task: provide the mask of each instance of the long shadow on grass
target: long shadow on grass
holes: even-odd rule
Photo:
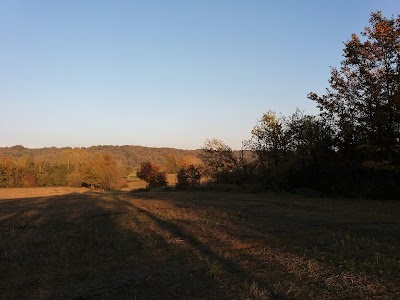
[[[161,207],[151,206],[152,201],[142,200],[126,193],[87,193],[60,196],[0,201],[0,298],[9,299],[204,299],[228,299],[255,298],[245,294],[245,282],[256,282],[259,290],[266,289],[272,294],[272,298],[293,298],[280,291],[274,294],[274,284],[280,280],[274,273],[281,276],[282,280],[291,280],[290,274],[292,259],[289,255],[280,266],[272,255],[285,256],[292,249],[294,255],[296,249],[289,244],[303,245],[294,239],[299,234],[290,232],[294,226],[306,226],[306,233],[315,233],[314,227],[308,223],[307,215],[268,206],[249,207],[236,202],[234,208],[219,200],[188,202],[189,194],[174,194],[168,195],[148,194],[156,199],[165,198],[170,201],[172,209],[187,209],[201,215],[196,209],[203,209],[213,217],[225,212],[227,218],[233,218],[227,227],[220,227],[207,238],[207,242],[217,238],[220,232],[228,237],[251,238],[253,230],[260,231],[252,237],[261,239],[264,233],[277,237],[284,235],[293,240],[281,239],[264,254],[258,249],[231,254],[223,253],[207,245],[195,231],[186,229],[189,223],[184,220],[166,220],[161,213],[155,214]],[[316,283],[306,277],[295,281],[298,288]],[[248,265],[265,269],[270,273],[267,280],[263,271],[247,269]],[[166,240],[166,236],[180,238],[177,243]],[[300,262],[301,269],[309,262],[305,260]],[[197,229],[205,223],[199,222],[192,229]],[[210,210],[206,209],[207,203],[214,203]],[[292,226],[286,226],[284,222],[292,222]],[[320,218],[311,213],[310,218]],[[235,228],[246,232],[234,232]],[[321,283],[320,288],[329,288]],[[279,231],[268,231],[273,227]],[[382,294],[390,295],[384,289]],[[287,245],[289,249],[279,249]],[[338,288],[344,287],[338,282]],[[328,225],[317,221],[323,226]]]
[[[237,297],[241,298],[236,292],[242,292],[246,285],[245,283],[257,283],[257,288],[261,291],[268,291],[268,299],[284,299],[279,295],[274,293],[272,288],[267,282],[260,280],[260,278],[254,276],[249,272],[241,267],[238,263],[228,259],[213,250],[204,243],[199,240],[196,236],[190,233],[178,225],[160,218],[150,211],[142,208],[135,204],[134,201],[125,201],[116,197],[115,199],[143,214],[153,221],[163,230],[165,230],[170,233],[170,235],[188,244],[190,248],[190,252],[189,254],[192,258],[197,257],[199,259],[197,263],[201,265],[206,265],[205,276],[213,276],[217,277],[223,274],[218,274],[220,268],[220,272],[225,272],[224,276],[228,277],[230,281],[228,287],[224,287],[226,288],[225,292],[230,293],[230,295],[224,295],[228,300]],[[259,296],[260,299],[266,299],[266,295],[263,296],[265,297]],[[219,277],[214,279],[218,281]]]
[[[69,195],[0,201],[0,252],[1,256],[0,277],[0,285],[2,292],[2,297],[11,299],[16,298],[26,299],[74,298],[79,297],[86,288],[96,284],[102,276],[102,268],[109,266],[108,261],[110,249],[114,248],[115,241],[114,237],[118,236],[118,230],[114,227],[111,212],[100,207],[98,196],[86,194],[69,194]]]
[[[0,298],[9,299],[168,299],[223,298],[224,293],[212,279],[204,275],[205,269],[201,267],[194,269],[185,263],[185,259],[169,255],[168,245],[157,232],[147,228],[147,221],[139,218],[137,212],[128,210],[128,206],[121,202],[117,202],[107,195],[91,193],[93,194],[73,194],[61,196],[0,201]],[[128,220],[129,228],[123,228],[120,221],[124,218]]]
[[[391,238],[392,234],[385,226],[388,222],[380,217],[359,215],[355,212],[350,213],[345,210],[332,211],[319,206],[302,205],[294,201],[281,204],[277,201],[259,200],[256,206],[236,198],[231,206],[229,194],[189,194],[169,193],[163,194],[152,193],[139,195],[145,199],[164,199],[178,207],[202,210],[222,223],[226,217],[232,226],[218,226],[219,230],[232,237],[242,236],[262,239],[264,234],[271,238],[265,239],[272,248],[267,248],[264,254],[257,250],[250,252],[246,251],[237,254],[235,259],[226,258],[203,243],[179,224],[186,222],[167,221],[148,210],[137,206],[134,201],[129,204],[145,214],[161,227],[188,242],[192,248],[197,250],[209,260],[213,260],[225,268],[231,275],[239,280],[262,283],[262,273],[249,270],[240,266],[237,262],[241,260],[250,262],[243,265],[269,268],[277,276],[263,286],[270,290],[274,291],[273,283],[279,283],[279,276],[289,284],[276,294],[289,299],[293,290],[303,290],[304,299],[316,297],[323,292],[326,299],[346,299],[350,297],[357,299],[380,297],[384,299],[393,299],[400,295],[396,278],[386,275],[383,281],[381,275],[375,277],[373,273],[367,277],[357,269],[343,269],[343,261],[359,259],[356,255],[375,256],[374,250],[398,257],[394,247],[386,247],[384,243],[373,246],[368,244],[375,238],[385,241],[384,237],[378,236],[375,230],[379,229]],[[373,221],[375,231],[348,228],[346,224],[356,218],[359,219],[360,225],[366,224],[365,229]],[[391,269],[387,268],[383,271],[398,274],[398,265],[391,263]],[[398,244],[398,240],[391,239],[394,245]],[[233,232],[234,228],[245,232]],[[376,263],[376,259],[371,262],[373,268]],[[392,227],[398,234],[398,227]],[[381,262],[380,271],[385,266]],[[367,232],[372,238],[366,237]],[[210,237],[215,233],[210,232]]]

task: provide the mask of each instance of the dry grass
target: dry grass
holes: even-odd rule
[[[146,188],[147,184],[145,181],[138,178],[135,179],[128,182],[128,187],[123,189],[123,191],[128,191],[142,189]],[[176,174],[167,174],[167,178],[168,186],[175,186],[177,182],[177,179]]]
[[[61,187],[46,187],[42,188],[0,188],[0,199],[19,199],[37,197],[46,197],[60,195],[64,195],[74,193],[83,193],[89,191],[89,189],[85,188]]]
[[[142,189],[146,188],[147,184],[145,181],[138,178],[134,180],[128,182],[128,187],[123,190],[125,191],[129,191],[137,189]]]
[[[400,299],[400,201],[355,201],[303,198],[290,195],[217,193],[201,192],[148,192],[144,193],[112,192],[99,193],[58,188],[53,190],[47,189],[0,190],[0,295],[5,299],[248,299]]]

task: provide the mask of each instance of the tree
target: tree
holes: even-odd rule
[[[149,188],[166,186],[168,183],[166,179],[166,175],[165,172],[161,172],[159,167],[155,165],[150,162],[145,162],[141,164],[141,167],[137,175],[138,177],[139,178],[147,182]]]
[[[200,167],[196,167],[192,165],[187,166],[189,167],[183,167],[178,171],[177,176],[177,186],[180,187],[184,188],[192,185],[199,185],[200,183],[201,175],[201,171]]]
[[[333,173],[332,163],[335,164],[335,160],[337,159],[333,141],[334,135],[331,125],[322,118],[310,115],[306,115],[297,109],[297,111],[287,118],[286,117],[287,125],[288,156],[287,176],[287,187],[293,190],[298,187],[307,187],[317,189],[324,193],[328,191],[332,181],[332,171]]]
[[[124,170],[122,165],[112,156],[108,154],[104,154],[99,156],[99,165],[100,169],[99,171],[101,179],[101,185],[104,189],[109,190],[117,189],[121,187],[123,183]]]
[[[82,180],[82,184],[90,186],[96,188],[100,188],[108,190],[118,189],[122,186],[123,182],[124,171],[123,168],[116,159],[112,156],[108,154],[98,154],[83,164]],[[76,173],[77,170],[74,170],[71,175],[70,180],[76,180],[77,175],[79,179],[79,173]]]
[[[17,181],[17,168],[12,158],[8,157],[0,157],[0,186],[3,187],[14,187],[18,186]]]
[[[200,156],[204,164],[204,173],[209,176],[210,176],[213,181],[218,182],[225,181],[230,173],[233,172],[238,165],[238,160],[234,155],[232,149],[220,140],[216,139],[209,140],[207,139],[202,149]]]
[[[173,155],[167,155],[165,159],[165,168],[168,173],[174,174],[178,172],[179,170],[179,163],[177,157]]]
[[[340,69],[333,68],[331,72],[330,85],[326,95],[320,96],[314,93],[309,93],[309,98],[317,103],[324,116],[333,120],[339,133],[339,144],[341,148],[350,148],[354,151],[361,146],[366,146],[371,149],[377,147],[390,148],[398,144],[400,136],[400,63],[400,18],[394,19],[386,19],[379,11],[371,14],[370,21],[372,27],[367,27],[363,33],[364,41],[354,33],[351,39],[345,43],[344,56]]]
[[[277,117],[275,112],[271,111],[265,112],[262,118],[252,130],[252,136],[251,140],[247,141],[247,147],[251,149],[257,155],[258,161],[264,173],[268,169],[276,168],[282,162],[286,160],[286,155],[289,149],[288,137],[287,132],[288,130],[285,118],[283,117]]]
[[[160,171],[156,173],[154,177],[152,177],[148,183],[148,187],[150,188],[154,188],[167,186],[168,182],[167,183],[166,173]]]
[[[392,170],[391,177],[399,169],[400,161],[400,63],[400,17],[387,19],[379,11],[371,14],[370,24],[360,36],[353,34],[350,40],[345,43],[344,58],[339,69],[335,68],[331,69],[330,86],[325,95],[320,96],[311,92],[308,97],[316,102],[321,111],[321,116],[327,120],[331,120],[336,132],[336,144],[341,160],[353,175],[354,180],[365,183],[370,186],[364,175],[370,176],[378,171],[386,172]]]
[[[64,162],[67,166],[68,171],[75,171],[80,172],[80,168],[88,161],[93,157],[93,152],[92,155],[85,149],[79,148],[74,148],[72,149],[63,150],[61,151],[59,161],[60,161]]]
[[[322,118],[310,115],[304,115],[301,111],[297,110],[287,120],[287,141],[289,150],[293,152],[298,160],[302,161],[303,164],[307,163],[320,164],[322,160],[325,160],[329,154],[333,152],[334,145],[333,141],[334,133],[329,123],[328,123]]]
[[[90,159],[92,160],[87,161],[85,165],[83,167],[82,174],[81,178],[82,186],[85,186],[93,188],[97,188],[101,187],[101,178],[99,170],[98,165],[95,158]]]

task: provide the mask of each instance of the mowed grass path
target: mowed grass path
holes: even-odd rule
[[[193,192],[151,192],[145,193],[111,192],[98,193],[79,190],[58,190],[47,195],[38,191],[37,198],[33,190],[22,198],[0,189],[0,299],[400,299],[400,201],[359,201],[307,198],[290,195]]]

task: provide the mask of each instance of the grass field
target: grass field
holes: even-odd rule
[[[138,178],[133,179],[135,180],[130,180],[127,185],[128,185],[128,187],[123,189],[124,191],[128,191],[136,189],[142,189],[146,188],[147,184],[145,181]],[[176,174],[165,174],[167,175],[166,177],[168,184],[168,186],[175,186],[177,181]]]
[[[285,194],[251,194],[196,192],[94,192],[83,189],[62,188],[0,189],[0,298],[5,299],[400,299],[400,201],[358,201],[309,198]]]

